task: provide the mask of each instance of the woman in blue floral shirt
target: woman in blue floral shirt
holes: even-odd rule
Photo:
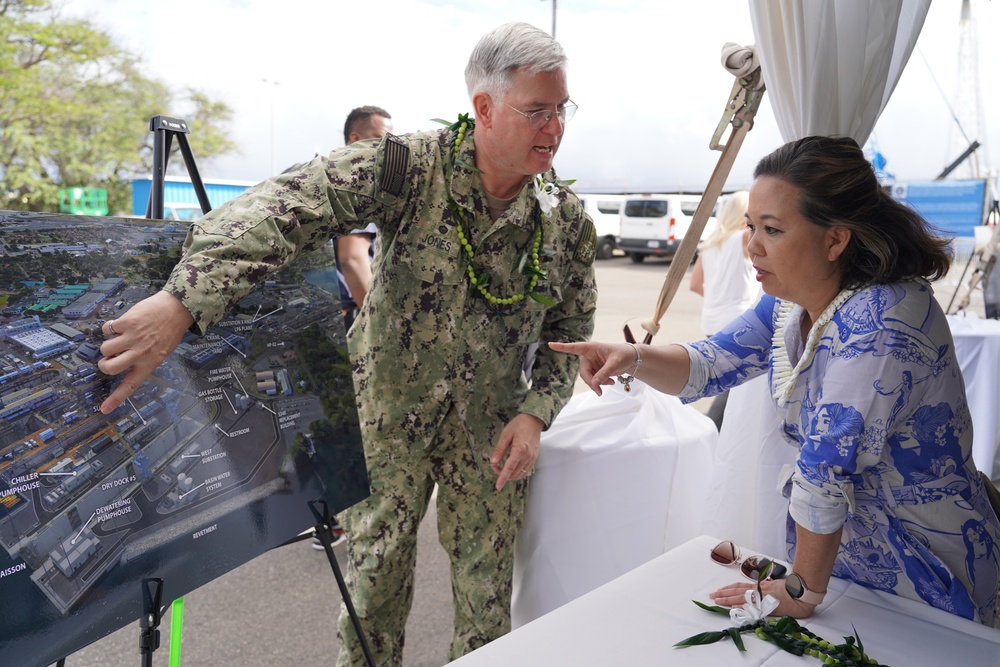
[[[554,349],[582,356],[581,375],[595,391],[630,372],[655,388],[690,401],[719,393],[767,371],[785,437],[800,449],[797,462],[783,472],[784,494],[789,498],[788,543],[795,583],[768,580],[762,587],[781,602],[775,614],[806,617],[821,603],[831,575],[928,604],[988,625],[994,623],[1000,574],[1000,526],[971,457],[972,422],[948,324],[928,282],[946,275],[950,262],[946,244],[917,213],[893,200],[882,189],[856,141],[844,138],[809,137],[789,143],[762,159],[756,167],[747,216],[752,235],[748,245],[757,277],[766,294],[757,306],[708,339],[690,345],[640,346],[592,343],[552,344]],[[739,582],[711,594],[718,604],[741,606],[749,584]]]

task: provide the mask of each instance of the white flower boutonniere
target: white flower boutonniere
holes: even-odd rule
[[[779,601],[770,594],[765,595],[762,600],[757,590],[746,590],[745,595],[746,604],[741,607],[731,608],[730,613],[731,623],[738,628],[748,623],[755,623],[764,619],[779,605]]]
[[[568,181],[546,182],[540,173],[533,178],[534,192],[543,216],[547,217],[551,215],[552,209],[558,205],[558,196],[561,187],[566,187],[575,181]]]

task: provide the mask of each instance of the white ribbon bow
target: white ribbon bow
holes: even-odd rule
[[[558,196],[559,190],[558,186],[554,183],[545,182],[541,175],[539,174],[534,177],[534,187],[535,195],[544,216],[549,216],[553,208],[558,205]]]
[[[744,596],[747,603],[741,607],[733,608],[729,611],[732,625],[739,627],[749,623],[754,623],[768,616],[779,604],[779,600],[772,595],[768,594],[761,600],[756,590],[752,589],[746,591]]]

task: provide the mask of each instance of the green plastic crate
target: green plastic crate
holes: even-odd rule
[[[104,188],[73,187],[59,189],[59,211],[76,215],[89,215],[100,216],[107,215],[109,211],[107,201],[107,192]]]

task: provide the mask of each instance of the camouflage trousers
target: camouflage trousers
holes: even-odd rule
[[[509,632],[511,603],[514,538],[522,525],[527,487],[526,481],[506,484],[500,493],[494,489],[496,477],[489,466],[489,451],[474,454],[454,407],[442,421],[436,439],[425,449],[404,442],[382,441],[365,445],[373,496],[338,515],[348,535],[347,585],[377,666],[402,666],[405,623],[413,601],[418,526],[425,514],[436,482],[438,537],[450,559],[455,624],[448,657],[451,661]],[[339,620],[341,647],[337,667],[366,666],[364,655],[344,605]]]

